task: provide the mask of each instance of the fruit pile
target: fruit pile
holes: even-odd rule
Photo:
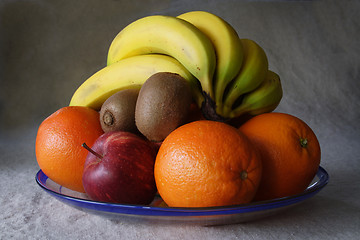
[[[232,205],[283,197],[303,192],[314,178],[320,163],[320,145],[314,133],[306,123],[293,115],[272,112],[278,105],[282,97],[282,90],[279,75],[268,69],[268,59],[263,49],[253,40],[240,38],[232,26],[220,17],[205,11],[195,11],[176,16],[148,16],[135,21],[123,29],[114,39],[109,49],[107,66],[95,73],[76,90],[68,106],[61,108],[44,120],[39,127],[36,140],[36,158],[41,169],[50,179],[67,188],[86,193],[92,200],[129,204],[151,204],[157,192],[169,207],[204,207]]]

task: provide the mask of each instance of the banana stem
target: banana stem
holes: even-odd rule
[[[214,100],[204,91],[203,93],[204,97],[204,100],[201,105],[201,110],[203,114],[203,115],[206,119],[215,121],[226,122],[228,119],[218,114],[217,110],[218,108]]]

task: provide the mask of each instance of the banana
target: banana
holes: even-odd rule
[[[211,41],[215,49],[216,59],[216,66],[213,84],[214,88],[216,107],[221,108],[224,90],[228,83],[236,77],[240,70],[243,59],[243,47],[237,33],[232,26],[223,19],[211,13],[203,11],[190,11],[192,12],[187,12],[176,17],[186,20],[195,26],[207,36]]]
[[[283,93],[280,79],[279,75],[272,71],[268,70],[265,78],[258,88],[244,95],[242,100],[239,106],[232,110],[229,116],[231,118],[237,117],[241,115],[246,113],[250,115],[257,115],[275,110],[282,98]]]
[[[157,54],[150,54],[146,55],[140,55],[128,58],[103,68],[94,74],[83,83],[75,92],[70,102],[70,106],[86,106],[98,110],[106,99],[116,92],[124,89],[133,88],[140,88],[145,81],[152,75],[158,72],[170,72],[177,73],[183,77],[188,81],[192,88],[195,101],[199,104],[203,101],[203,96],[197,79],[175,59],[169,56]]]
[[[175,58],[192,74],[200,81],[202,89],[207,95],[213,97],[213,90],[212,81],[216,64],[215,50],[210,40],[198,29],[193,25],[181,19],[171,16],[153,15],[136,20],[127,26],[115,37],[110,46],[108,53],[107,63],[110,65],[120,60],[133,56],[145,54],[156,53],[166,54]]]
[[[225,96],[223,111],[222,113],[227,117],[233,106],[233,105],[238,98],[244,94],[252,91],[258,87],[264,80],[268,70],[268,60],[266,55],[264,51],[255,41],[248,39],[241,39],[242,44],[244,49],[244,58],[242,67],[239,73],[234,80],[230,83],[227,94]]]

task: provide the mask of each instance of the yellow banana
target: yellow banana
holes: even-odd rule
[[[155,15],[138,19],[127,26],[115,37],[110,46],[108,54],[108,65],[123,59],[133,56],[145,54],[156,53],[166,54],[175,58],[192,74],[200,81],[202,89],[208,95],[213,96],[212,80],[216,64],[215,50],[210,40],[198,29],[193,25],[179,18],[168,16]]]
[[[70,104],[70,106],[86,106],[98,110],[106,99],[116,92],[124,89],[133,88],[140,88],[145,81],[152,75],[158,72],[170,72],[177,73],[186,79],[190,84],[193,91],[195,102],[196,100],[199,105],[203,100],[200,86],[195,77],[175,59],[169,56],[157,54],[150,54],[146,55],[139,55],[125,59],[105,67],[94,74],[83,83],[76,91],[72,97]]]
[[[239,103],[240,105],[233,110],[231,112],[229,116],[231,118],[237,117],[245,113],[252,115],[256,115],[264,113],[273,111],[277,107],[281,100],[283,93],[280,78],[277,74],[272,71],[268,70],[265,78],[263,82],[254,90],[244,95],[241,102]]]
[[[204,11],[191,11],[180,15],[177,17],[187,21],[194,25],[208,37],[214,45],[216,56],[216,66],[214,78],[214,88],[216,107],[221,108],[224,90],[228,83],[236,77],[240,70],[243,59],[243,47],[237,33],[232,26],[223,19],[211,13]]]
[[[264,51],[255,41],[248,39],[241,39],[242,44],[244,49],[244,58],[242,67],[239,73],[234,80],[230,83],[227,94],[225,96],[223,113],[226,117],[233,107],[233,105],[238,98],[244,94],[252,91],[258,87],[264,80],[268,70],[268,60],[266,55]]]

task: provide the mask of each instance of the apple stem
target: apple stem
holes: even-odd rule
[[[85,144],[87,143],[83,143],[82,146],[83,147],[91,153],[95,155],[97,157],[101,159],[103,158],[103,156],[96,152],[92,149]]]

